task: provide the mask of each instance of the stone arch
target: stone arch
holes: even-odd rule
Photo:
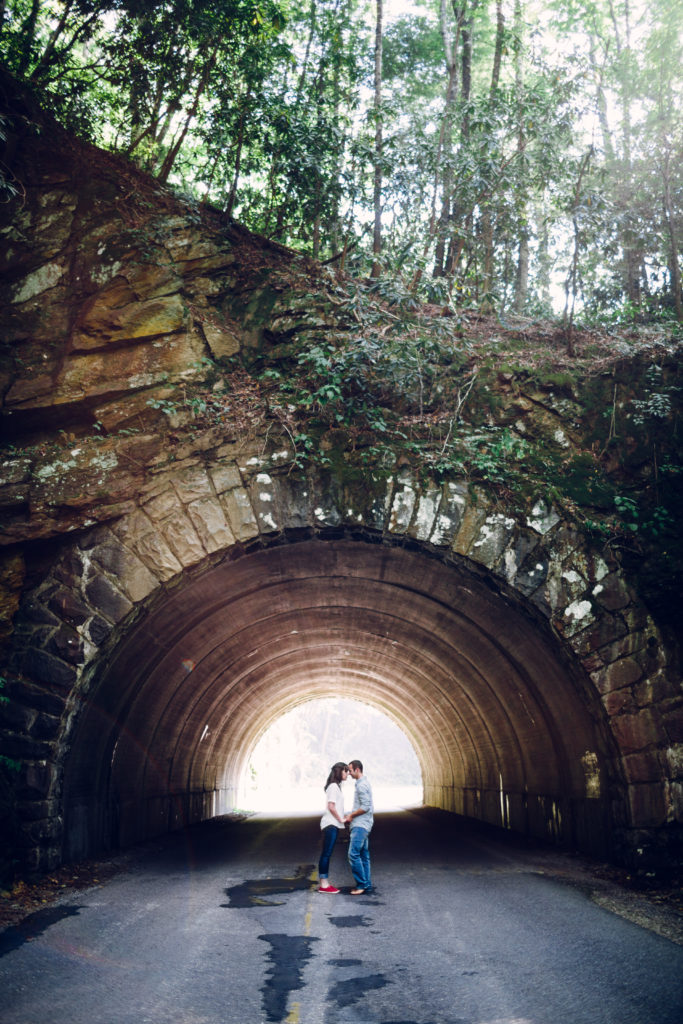
[[[292,543],[263,548],[235,560],[225,560],[186,580],[153,604],[120,642],[97,682],[97,691],[81,721],[65,782],[68,855],[80,855],[110,838],[126,845],[187,821],[200,820],[234,806],[236,788],[248,751],[263,723],[305,698],[333,693],[364,698],[393,713],[418,749],[428,803],[537,835],[552,835],[603,854],[607,848],[614,752],[588,707],[581,685],[538,620],[466,568],[392,544],[368,544],[364,537],[299,537]]]
[[[554,837],[598,854],[629,859],[666,845],[682,799],[671,762],[677,710],[668,699],[673,690],[659,633],[615,563],[540,503],[527,521],[491,505],[462,482],[421,481],[408,470],[388,479],[368,471],[345,484],[341,474],[291,473],[291,452],[242,451],[228,444],[219,451],[172,465],[143,487],[135,504],[117,522],[85,531],[51,564],[23,604],[14,665],[22,674],[23,727],[15,731],[16,752],[24,759],[28,860],[39,869],[115,842],[125,844],[219,812],[230,804],[232,782],[269,706],[274,714],[299,700],[297,680],[305,679],[306,695],[323,695],[338,678],[349,697],[371,689],[371,699],[403,723],[421,757],[427,803],[533,834]],[[233,623],[212,649],[207,623]],[[346,646],[350,649],[333,679],[326,659]],[[188,636],[188,649],[202,655],[181,658],[176,635]],[[287,644],[304,621],[308,640]],[[211,742],[197,753],[209,717]]]

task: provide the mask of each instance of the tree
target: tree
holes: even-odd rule
[[[668,265],[671,302],[677,320],[683,323],[683,298],[681,290],[681,252],[683,189],[683,105],[683,91],[680,74],[675,73],[683,64],[683,15],[680,4],[665,5],[658,11],[659,17],[649,36],[645,53],[647,60],[645,80],[645,89],[652,102],[648,109],[647,126],[654,142],[654,165],[658,175],[662,223],[663,257]]]
[[[373,113],[375,128],[374,175],[373,202],[374,215],[373,236],[373,262],[371,272],[373,278],[379,277],[381,270],[380,258],[382,246],[382,170],[383,148],[382,102],[382,58],[383,36],[383,0],[376,0],[376,17],[374,63],[374,92]]]
[[[514,0],[514,30],[513,41],[514,67],[514,89],[516,105],[517,135],[517,162],[521,173],[515,196],[515,203],[518,226],[518,255],[516,267],[513,306],[515,312],[520,315],[525,309],[528,291],[529,263],[528,198],[528,186],[523,169],[529,165],[526,159],[526,131],[524,93],[524,70],[522,58],[524,39],[524,30],[521,0]]]

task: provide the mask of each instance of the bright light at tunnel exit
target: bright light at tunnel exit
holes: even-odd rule
[[[361,760],[366,774],[372,785],[376,811],[422,805],[423,799],[422,778],[416,753],[407,736],[391,719],[378,709],[362,702],[345,698],[322,698],[309,701],[282,715],[261,737],[252,751],[241,786],[239,802],[242,809],[279,814],[323,814],[324,785],[332,765],[338,761]],[[352,806],[354,782],[350,780],[344,786],[345,805]]]

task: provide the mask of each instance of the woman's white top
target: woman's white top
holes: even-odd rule
[[[320,826],[322,830],[332,824],[342,830],[345,826],[343,821],[344,815],[344,807],[342,790],[339,784],[335,783],[331,783],[325,790],[325,811],[321,819]],[[339,816],[342,820],[341,822],[337,820],[330,811],[328,807],[328,803],[333,803]]]

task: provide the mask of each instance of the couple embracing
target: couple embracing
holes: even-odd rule
[[[339,889],[329,884],[329,868],[330,860],[339,832],[349,825],[350,831],[348,859],[356,884],[350,895],[361,895],[371,892],[371,876],[369,846],[369,835],[374,822],[372,793],[369,781],[363,774],[363,763],[354,759],[348,763],[338,762],[332,767],[325,786],[325,810],[320,823],[323,841],[321,857],[319,863],[319,892],[331,894],[339,893]],[[350,776],[356,780],[353,808],[350,814],[345,815],[341,784]]]

